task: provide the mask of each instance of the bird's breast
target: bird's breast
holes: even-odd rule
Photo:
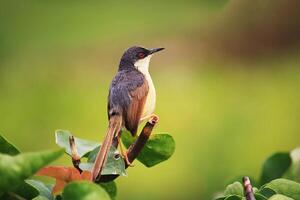
[[[148,83],[149,89],[146,100],[142,115],[142,118],[150,115],[154,113],[156,102],[156,93],[155,88],[153,82],[149,73],[145,75],[146,80]]]

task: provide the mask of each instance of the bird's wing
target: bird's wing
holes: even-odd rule
[[[144,107],[146,100],[149,88],[148,84],[146,80],[144,80],[143,84],[130,92],[131,98],[130,104],[129,105],[127,109],[125,121],[125,125],[128,130],[134,135],[136,134],[140,120]]]
[[[128,71],[124,71],[118,72],[116,76],[112,82],[110,89],[108,109],[108,113],[109,117],[115,112],[117,112],[121,109],[122,114],[126,129],[130,131],[134,135],[136,134],[139,123],[145,103],[147,96],[149,88],[147,81],[142,73],[136,70],[132,70]]]

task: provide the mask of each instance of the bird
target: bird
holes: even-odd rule
[[[112,145],[115,137],[117,140],[117,145],[119,144],[122,130],[124,128],[130,132],[132,136],[136,135],[139,124],[145,120],[155,116],[158,120],[158,116],[154,114],[156,103],[156,92],[149,70],[149,64],[153,54],[164,50],[164,48],[153,48],[149,49],[138,46],[132,46],[125,51],[121,57],[118,70],[110,85],[108,99],[107,110],[109,125],[103,142],[98,153],[91,172],[93,181],[100,179],[102,171],[107,160],[109,150]],[[128,165],[132,164],[128,160],[127,153],[122,152],[124,150],[120,149],[127,163]]]

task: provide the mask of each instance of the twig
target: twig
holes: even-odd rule
[[[157,123],[158,122],[158,118],[156,117],[154,117],[150,119],[145,125],[137,139],[128,149],[127,154],[129,162],[132,163],[138,156],[144,147],[148,140],[152,132],[152,130]],[[108,182],[112,181],[118,177],[120,175],[102,175],[99,181],[97,182]],[[128,166],[128,165],[125,161],[125,168],[129,167]]]
[[[244,178],[243,176],[243,182],[244,192],[246,199],[247,200],[256,200],[254,196],[253,190],[249,177],[245,176]]]
[[[129,162],[133,162],[138,156],[144,147],[148,140],[152,132],[152,130],[154,126],[158,121],[157,117],[153,117],[152,119],[147,122],[138,138],[137,139],[128,149],[128,154],[127,154]],[[125,166],[128,167],[128,165]]]
[[[79,167],[80,161],[81,163],[80,157],[78,153],[76,145],[74,136],[69,136],[69,141],[71,152],[72,162],[74,167],[79,170],[80,174],[82,171]]]

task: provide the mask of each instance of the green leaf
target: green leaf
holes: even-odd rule
[[[37,172],[41,168],[57,158],[62,155],[63,151],[61,150],[57,150],[53,151],[48,151],[33,153],[23,153],[15,156],[11,156],[4,154],[0,154],[0,175],[1,179],[0,184],[0,193],[11,191],[15,190],[25,179],[31,176]]]
[[[19,154],[20,152],[16,147],[9,142],[2,136],[0,134],[0,153],[4,154],[15,155]]]
[[[18,186],[10,191],[9,192],[10,194],[2,192],[4,193],[2,197],[2,195],[0,195],[1,197],[0,199],[9,199],[13,198],[11,194],[13,194],[25,199],[32,199],[38,195],[39,194],[38,190],[33,187],[25,182],[23,180]]]
[[[111,199],[115,199],[115,198],[117,194],[117,187],[115,182],[114,181],[110,181],[112,182],[102,183],[98,184],[103,188],[104,188],[111,198]]]
[[[293,150],[290,154],[292,159],[291,176],[292,176],[291,178],[296,181],[299,182],[300,182],[300,148],[297,148]]]
[[[126,131],[122,131],[122,133],[121,138],[123,143],[126,147],[127,148],[132,144],[134,143],[138,136],[132,137],[134,136],[130,135],[132,134]]]
[[[38,196],[39,192],[35,188],[23,181],[21,181],[21,183],[14,189],[9,192],[19,196],[20,197],[21,197],[25,199],[32,199],[37,196]],[[1,199],[6,199],[2,197]],[[6,196],[8,196],[7,194]]]
[[[15,187],[15,189],[11,191],[13,193],[17,195],[26,199],[31,199],[37,196],[38,195],[38,191],[35,188],[28,184],[23,181],[21,181],[18,187]],[[17,148],[6,139],[2,136],[0,134],[0,153],[5,154],[7,154],[13,156],[19,154],[20,152]]]
[[[26,180],[26,184],[27,183],[37,189],[39,193],[39,197],[40,196],[44,197],[49,200],[53,200],[54,198],[52,194],[52,190],[48,187],[42,182],[37,180]]]
[[[55,200],[63,200],[61,195],[57,195],[55,198]]]
[[[227,197],[223,200],[244,200],[245,198],[241,196],[235,195],[231,195]]]
[[[171,157],[175,150],[175,142],[172,136],[166,133],[162,133],[164,134],[159,134],[151,135],[145,146],[137,158],[137,160],[138,160],[146,166],[151,167],[168,159]],[[131,136],[131,134],[127,132],[123,132],[122,135],[122,140],[124,144],[127,148],[134,142],[136,138]]]
[[[224,195],[227,196],[233,195],[244,196],[243,186],[239,181],[238,183],[237,181],[227,186],[224,192]]]
[[[169,158],[173,154],[175,147],[175,143],[173,139],[170,135],[164,134],[159,134],[161,135],[156,135],[150,138],[145,147],[137,159],[144,164],[149,167],[153,166]],[[80,168],[84,170],[91,170],[94,161],[98,151],[100,147],[100,144],[92,141],[84,140],[79,138],[75,138],[75,142],[77,147],[78,152],[81,157],[90,155],[87,163],[81,163]],[[115,158],[116,151],[113,147],[109,153],[108,160],[102,174],[103,175],[113,174],[126,175],[125,166],[123,159],[119,158]],[[69,142],[69,136],[71,136],[71,132],[60,130],[56,131],[56,143],[60,146],[65,148],[67,153],[71,156],[71,152]]]
[[[268,200],[295,200],[293,199],[288,197],[280,194],[278,194],[273,196]]]
[[[114,146],[111,146],[108,156],[108,158],[105,166],[101,173],[101,175],[110,175],[112,174],[117,175],[121,175],[125,176],[128,174],[127,173],[125,169],[125,163],[124,161]],[[87,163],[81,163],[79,166],[82,170],[86,170],[91,171],[100,147],[96,147],[93,151],[90,152],[87,162],[88,161]]]
[[[277,193],[273,190],[269,188],[267,188],[263,186],[258,192],[260,194],[267,198],[269,198]]]
[[[290,180],[284,179],[276,179],[265,185],[264,188],[269,188],[274,191],[278,194],[281,194],[294,199],[300,199],[300,184],[296,182]]]
[[[33,199],[34,200],[50,200],[48,199],[44,196],[38,196]]]
[[[95,141],[86,140],[75,137],[75,142],[79,156],[81,157],[88,156],[88,153],[95,149],[96,147],[100,146],[100,143],[94,142]],[[55,132],[56,144],[59,145],[61,147],[65,148],[67,154],[71,155],[71,151],[69,141],[69,136],[73,135],[68,131],[66,130],[58,130]]]
[[[81,182],[74,182],[70,183],[65,187],[63,192],[62,194],[63,200],[97,200],[95,199],[104,200],[109,200],[111,199],[105,190],[101,187],[93,183],[88,182],[84,181],[79,181]]]
[[[254,193],[256,193],[259,192],[258,188],[255,187],[252,187],[252,189]],[[252,182],[251,182],[252,183]],[[253,185],[253,184],[252,185]]]
[[[261,185],[262,185],[275,179],[280,178],[281,178],[284,173],[288,170],[291,165],[292,161],[289,153],[275,153],[264,162],[261,176],[260,181]]]
[[[267,200],[268,198],[261,194],[257,193],[254,194],[256,200]]]

